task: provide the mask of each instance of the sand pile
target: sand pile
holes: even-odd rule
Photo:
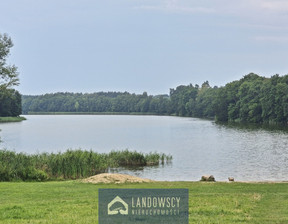
[[[140,183],[149,182],[153,182],[152,180],[138,177],[133,176],[125,174],[109,173],[102,173],[104,174],[100,174],[86,178],[87,179],[82,180],[82,182],[89,183],[115,183],[119,184],[120,183]]]

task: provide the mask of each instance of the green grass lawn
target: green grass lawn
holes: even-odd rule
[[[0,117],[0,123],[5,122],[19,122],[27,119],[24,117],[18,116],[20,117]]]
[[[161,182],[137,184],[88,184],[75,181],[60,181],[56,182],[0,182],[0,223],[70,223],[98,223],[98,188],[185,188],[189,189],[189,223],[217,223],[221,224],[226,223],[257,223],[261,224],[288,223],[288,183],[232,183],[182,182]]]

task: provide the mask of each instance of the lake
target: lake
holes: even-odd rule
[[[213,174],[218,181],[226,181],[229,176],[233,177],[238,181],[280,181],[287,180],[288,168],[288,132],[284,130],[272,130],[260,128],[238,127],[217,124],[212,121],[193,118],[172,117],[164,116],[141,116],[119,115],[26,115],[27,120],[19,123],[0,123],[1,148],[29,153],[66,151],[68,149],[83,149],[104,152],[127,149],[147,153],[155,151],[173,155],[173,159],[171,164],[160,165],[156,167],[147,167],[135,170],[119,169],[110,171],[130,174],[152,179],[174,181],[178,180],[189,181],[199,180],[203,174]]]

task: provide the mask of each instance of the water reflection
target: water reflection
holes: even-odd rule
[[[150,166],[140,167],[125,167],[113,168],[109,168],[108,171],[110,173],[121,173],[123,174],[134,175],[139,177],[143,177],[156,180],[155,179],[155,175],[160,172],[158,171],[161,170],[169,168],[169,169],[173,168],[173,165],[171,161],[168,162],[164,164],[162,164]]]
[[[212,122],[216,125],[221,127],[234,129],[238,129],[242,131],[257,131],[262,130],[272,132],[288,133],[288,127],[287,125],[283,125],[261,124],[246,123],[226,122]]]
[[[192,118],[149,116],[131,116],[87,115],[35,116],[30,115],[25,122],[10,124],[0,124],[2,138],[4,142],[0,143],[1,148],[5,148],[19,152],[33,153],[37,152],[55,152],[81,148],[95,151],[100,153],[128,149],[145,153],[156,152],[173,155],[173,163],[151,167],[143,167],[139,169],[123,168],[110,170],[110,172],[118,172],[136,175],[142,177],[157,180],[199,180],[203,174],[213,174],[217,180],[226,180],[230,176],[234,177],[236,181],[288,180],[288,137],[288,127],[280,126],[275,126],[243,124],[227,124]]]

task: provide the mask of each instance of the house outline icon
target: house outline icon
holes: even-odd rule
[[[122,215],[128,215],[128,204],[118,196],[116,196],[108,205],[108,215],[115,215],[120,213]],[[122,207],[118,208],[111,210],[110,209],[115,203],[119,202],[124,206],[125,210],[124,210],[120,208]]]

